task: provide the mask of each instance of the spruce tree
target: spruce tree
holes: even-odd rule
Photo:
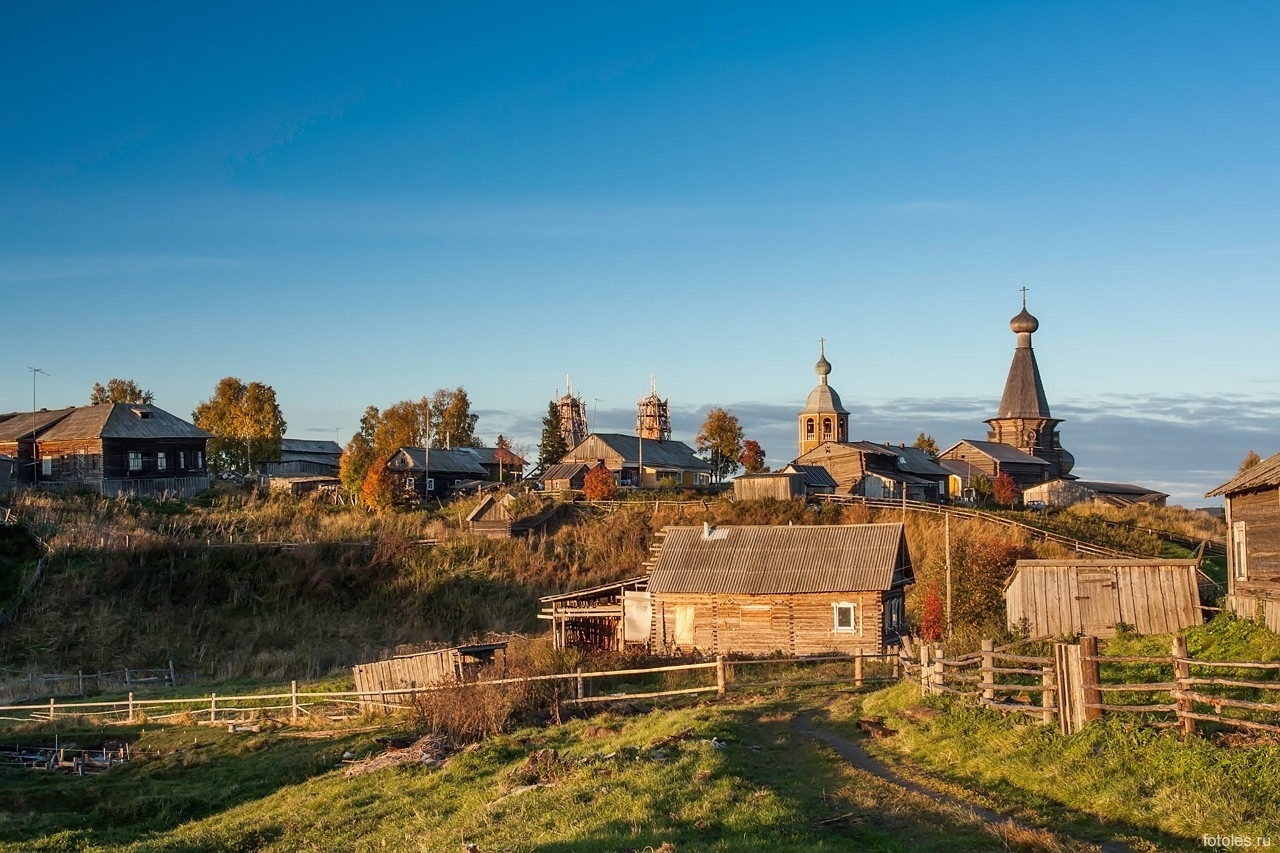
[[[538,466],[540,470],[545,471],[549,466],[559,463],[569,450],[562,434],[562,424],[559,409],[554,400],[549,402],[547,415],[543,419],[543,429],[538,449],[539,451]]]

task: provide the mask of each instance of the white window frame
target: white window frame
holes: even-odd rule
[[[137,451],[129,451],[127,456],[128,472],[140,472],[142,469],[142,454]]]
[[[186,469],[186,454],[183,450],[178,453],[178,469],[182,470]]]
[[[50,455],[45,455],[41,457],[41,476],[50,477],[53,473],[53,463],[54,457]]]
[[[157,452],[157,471],[167,471],[167,458],[165,452]]]
[[[862,626],[861,613],[857,603],[846,601],[840,601],[832,603],[833,613],[833,632],[839,634],[862,634]],[[849,613],[849,626],[841,626],[840,614],[842,609],[847,609]]]
[[[204,465],[204,456],[203,451],[196,451],[196,469],[203,469]]]
[[[1231,536],[1233,564],[1232,575],[1234,580],[1240,581],[1248,579],[1247,536],[1247,527],[1245,521],[1233,521],[1231,527]]]

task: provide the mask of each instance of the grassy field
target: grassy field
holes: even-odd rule
[[[144,757],[100,777],[73,778],[32,771],[8,770],[0,789],[0,850],[333,850],[457,850],[472,842],[482,851],[723,850],[830,851],[859,850],[1091,850],[1091,844],[1050,830],[991,824],[853,769],[795,729],[794,716],[801,709],[826,702],[831,695],[811,692],[760,696],[749,700],[625,716],[607,715],[497,737],[456,755],[438,770],[414,763],[347,778],[341,756],[348,751],[358,759],[376,751],[372,731],[340,733],[319,739],[291,737],[284,731],[233,734],[207,728],[153,728],[110,732],[131,739]],[[90,743],[104,733],[62,731],[60,741]],[[49,733],[26,733],[18,738],[47,739]],[[653,743],[666,737],[675,741],[654,749]]]

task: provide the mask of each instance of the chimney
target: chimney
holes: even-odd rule
[[[706,539],[710,538],[711,529],[708,521],[704,521],[703,526],[703,538]]]

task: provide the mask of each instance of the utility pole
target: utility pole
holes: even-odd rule
[[[951,640],[952,632],[952,571],[950,537],[950,522],[951,512],[947,510],[944,515],[945,521],[945,555],[946,577],[946,628],[947,638]]]
[[[33,485],[38,482],[40,471],[40,460],[38,451],[37,436],[36,380],[37,374],[50,375],[39,367],[28,366],[28,370],[32,372],[33,391],[32,396],[32,457]]]

